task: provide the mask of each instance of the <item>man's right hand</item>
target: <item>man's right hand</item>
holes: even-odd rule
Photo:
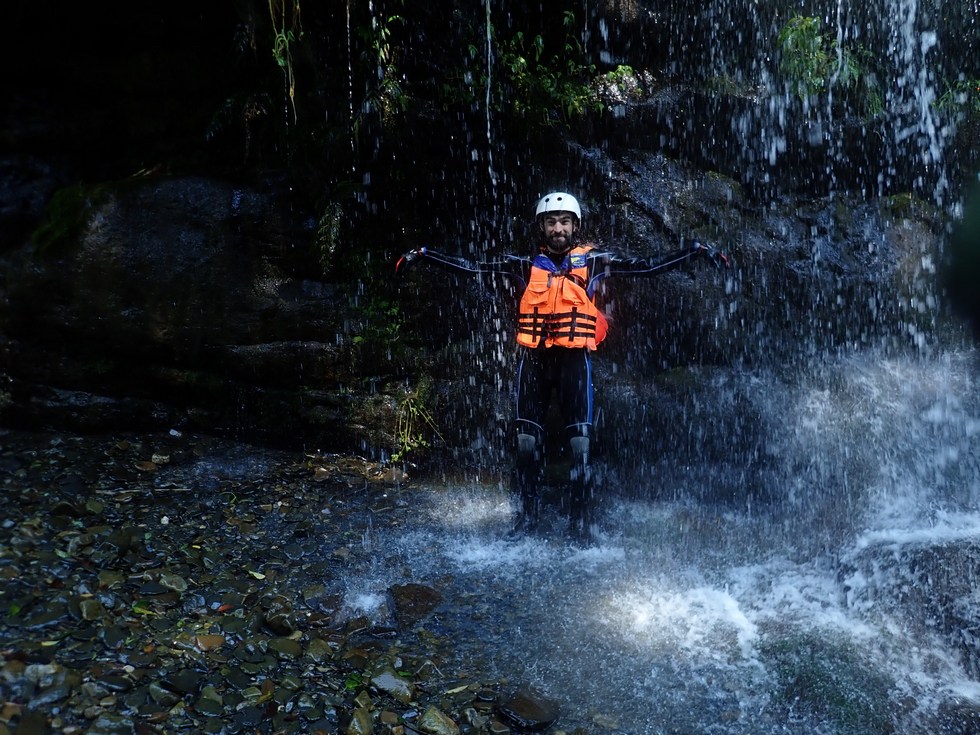
[[[413,250],[407,252],[400,257],[396,264],[395,269],[396,276],[400,277],[405,275],[418,260],[425,255],[425,247]]]

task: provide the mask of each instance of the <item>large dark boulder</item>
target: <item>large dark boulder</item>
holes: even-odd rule
[[[385,402],[352,393],[368,367],[354,343],[362,313],[352,307],[343,287],[308,277],[316,274],[309,215],[273,192],[206,178],[147,178],[62,193],[79,201],[52,213],[31,244],[10,256],[6,288],[4,363],[10,395],[5,417],[10,424],[34,428],[58,424],[93,430],[122,425],[157,425],[237,432],[244,436],[297,441],[317,439],[344,448],[359,448],[370,432],[360,411],[372,412]],[[378,435],[369,444],[385,444]]]

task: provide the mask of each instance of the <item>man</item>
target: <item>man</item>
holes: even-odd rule
[[[580,241],[581,208],[575,197],[565,192],[551,192],[538,201],[535,212],[538,241],[536,256],[508,256],[501,260],[475,263],[422,248],[405,253],[395,267],[399,275],[421,259],[456,273],[509,275],[523,284],[516,331],[519,354],[516,418],[516,487],[521,506],[513,535],[537,531],[541,518],[539,481],[545,438],[544,423],[553,392],[557,394],[570,455],[568,506],[571,536],[586,543],[593,541],[593,492],[590,453],[594,416],[591,355],[606,335],[607,321],[594,302],[595,290],[604,277],[619,275],[656,276],[704,254],[716,264],[729,264],[725,255],[697,242],[652,260],[624,259]]]

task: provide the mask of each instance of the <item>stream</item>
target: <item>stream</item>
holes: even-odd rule
[[[584,547],[568,543],[555,491],[547,494],[542,534],[506,541],[514,511],[504,472],[461,463],[449,473],[405,479],[390,466],[352,456],[266,449],[215,437],[170,434],[120,437],[3,433],[0,472],[10,508],[0,527],[2,670],[0,732],[111,734],[129,732],[365,732],[442,734],[524,732],[505,716],[515,691],[556,706],[559,715],[538,721],[548,733],[912,735],[974,733],[980,720],[980,607],[975,589],[980,560],[980,463],[975,440],[980,429],[975,350],[904,355],[861,353],[812,361],[802,368],[704,371],[691,400],[709,408],[676,428],[677,455],[651,456],[651,444],[638,442],[630,462],[604,467],[599,544]],[[701,458],[681,448],[680,437],[694,433],[707,449]],[[718,452],[719,432],[730,432],[731,455]],[[754,420],[732,424],[734,410]]]
[[[556,509],[549,533],[515,542],[502,541],[512,511],[506,488],[464,479],[417,488],[405,526],[374,528],[362,541],[372,560],[366,573],[346,577],[345,605],[362,614],[385,616],[383,590],[410,578],[442,589],[448,601],[426,625],[456,640],[460,668],[481,660],[488,676],[520,678],[562,702],[562,722],[631,733],[937,733],[937,722],[965,701],[980,701],[980,686],[965,668],[961,631],[944,629],[934,610],[917,607],[914,575],[926,550],[946,549],[938,562],[953,577],[951,590],[920,590],[972,608],[976,565],[949,568],[960,545],[975,547],[980,529],[980,467],[976,444],[980,423],[974,354],[956,353],[929,357],[883,358],[871,355],[833,359],[806,371],[795,384],[761,372],[728,376],[709,389],[748,393],[771,424],[767,496],[779,502],[702,502],[685,492],[683,471],[670,475],[675,487],[629,487],[607,492],[601,545],[583,549],[565,543]],[[700,484],[739,485],[737,466],[725,464],[696,472]]]

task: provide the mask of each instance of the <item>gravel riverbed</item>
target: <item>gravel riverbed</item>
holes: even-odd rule
[[[348,580],[369,574],[379,555],[377,536],[394,534],[415,513],[414,489],[397,473],[359,457],[271,450],[207,436],[191,436],[173,432],[155,435],[82,436],[9,432],[1,435],[0,469],[5,505],[0,526],[0,647],[2,654],[0,733],[291,733],[422,733],[590,732],[601,726],[558,724],[560,703],[541,693],[527,676],[510,677],[481,659],[480,620],[491,600],[457,590],[451,578],[414,580],[411,559],[401,559],[401,580],[386,586],[368,610],[353,604]],[[460,606],[467,610],[465,625],[445,627],[440,621]]]

